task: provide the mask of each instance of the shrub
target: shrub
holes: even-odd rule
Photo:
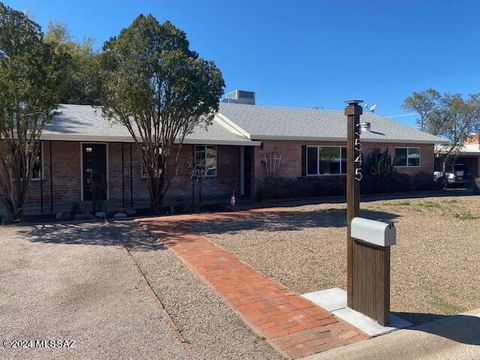
[[[387,149],[383,151],[376,149],[368,154],[363,165],[364,174],[360,186],[360,190],[361,194],[367,194],[388,193],[410,191],[423,191],[439,189],[439,184],[434,181],[433,174],[425,173],[419,173],[412,176],[401,173],[397,173],[392,161],[392,158]],[[257,192],[257,198],[260,200],[293,197],[309,197],[331,195],[344,195],[346,192],[346,176],[340,175],[313,177],[308,176],[295,179],[287,179],[278,177],[278,171],[275,176],[267,176],[258,187]],[[267,156],[265,162],[267,164]]]
[[[287,179],[283,178],[273,179],[266,179],[261,183],[259,185],[257,191],[257,199],[261,200],[294,197],[308,197],[334,195],[342,195],[346,193],[346,176],[326,176],[324,177],[303,177],[296,179]]]
[[[419,191],[438,190],[442,189],[443,185],[441,182],[435,182],[433,174],[422,172],[421,173],[415,174],[412,178],[412,185],[411,190],[414,191]]]
[[[346,176],[337,176],[311,177],[304,177],[296,179],[288,179],[282,178],[265,180],[257,187],[257,199],[262,200],[295,197],[307,197],[344,195],[346,192]],[[369,194],[390,193],[412,191],[426,191],[438,189],[438,184],[433,181],[433,175],[426,173],[421,173],[411,176],[407,174],[399,173],[395,173],[387,176],[377,175],[365,174],[360,184],[361,194]]]
[[[392,159],[389,153],[388,149],[381,151],[377,148],[367,155],[365,162],[363,167],[366,173],[377,176],[388,177],[395,174],[396,172]]]
[[[387,176],[367,174],[365,174],[360,185],[361,189],[361,193],[366,194],[384,193],[393,192],[408,191],[411,186],[411,176],[404,174],[391,174]]]

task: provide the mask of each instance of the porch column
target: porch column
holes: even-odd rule
[[[133,208],[134,199],[133,196],[133,153],[132,144],[131,142],[129,147],[130,157],[130,207]]]
[[[53,213],[53,171],[52,152],[52,141],[49,141],[49,166],[50,164],[49,172],[50,192],[50,213],[54,214]]]
[[[125,206],[125,185],[124,159],[124,144],[122,141],[121,146],[121,164],[122,182],[122,207],[124,210]]]
[[[245,148],[244,146],[240,146],[240,193],[241,195],[245,195]]]
[[[40,179],[40,198],[41,214],[45,213],[44,212],[44,208],[43,189],[43,185],[44,169],[44,165],[43,167],[44,162],[43,161],[44,157],[43,146],[43,141],[40,140],[40,160],[41,164]]]

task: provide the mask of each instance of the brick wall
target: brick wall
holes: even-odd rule
[[[54,212],[58,204],[68,204],[81,201],[81,146],[80,142],[44,141],[42,145],[43,175],[43,184],[38,180],[32,181],[27,198],[27,204],[39,206],[41,197],[41,184],[43,189],[44,210],[48,212],[50,208],[50,146],[52,146],[52,173]],[[108,162],[108,199],[113,202],[120,203],[124,197],[126,207],[130,206],[131,193],[130,189],[132,183],[134,205],[140,203],[148,203],[149,195],[146,178],[141,176],[141,158],[135,144],[123,144],[123,178],[122,174],[122,143],[107,143]],[[240,147],[234,146],[217,146],[217,177],[205,178],[202,184],[202,198],[229,196],[233,190],[239,191],[240,173]],[[191,165],[193,161],[193,145],[183,145],[181,151],[178,166],[178,172],[175,171],[175,160],[168,164],[167,171],[171,180],[171,185],[166,199],[167,203],[171,201],[184,200],[188,201],[192,199]],[[132,157],[130,157],[130,145],[132,149]]]
[[[43,167],[44,171],[43,190],[44,208],[49,210],[50,194],[50,166],[49,147],[52,146],[53,198],[55,202],[73,203],[81,201],[81,150],[80,143],[76,142],[43,142]],[[297,178],[302,175],[302,145],[331,146],[341,146],[346,144],[339,142],[267,141],[263,141],[263,148],[254,147],[252,174],[252,194],[255,194],[256,187],[265,175],[264,162],[265,154],[272,153],[281,154],[280,177]],[[202,179],[202,198],[223,197],[227,199],[234,189],[238,193],[240,189],[240,146],[217,146],[217,177]],[[141,160],[136,145],[132,144],[132,159],[130,159],[130,144],[124,144],[123,149],[123,185],[126,207],[130,206],[130,184],[131,178],[133,185],[134,205],[139,202],[148,203],[149,196],[146,179],[141,177]],[[178,163],[178,172],[174,178],[175,162],[168,164],[167,172],[171,177],[171,186],[165,202],[182,201],[192,201],[192,186],[190,167],[193,161],[193,145],[183,145]],[[108,143],[107,148],[108,156],[109,200],[122,203],[122,145],[118,143]],[[393,156],[395,147],[421,147],[421,166],[417,168],[396,168],[399,172],[411,174],[422,172],[432,173],[434,166],[434,150],[433,145],[415,144],[401,145],[403,144],[371,143],[364,142],[364,155],[376,148],[383,149],[388,148]],[[27,202],[31,204],[40,204],[40,181],[32,181]],[[130,173],[130,163],[132,163],[132,177]],[[198,183],[196,188],[198,192]]]
[[[213,177],[206,177],[201,180],[201,193],[203,198],[210,198],[224,197],[228,199],[234,189],[238,194],[240,186],[240,147],[236,146],[219,146],[217,148],[217,176]],[[191,200],[193,196],[191,174],[191,166],[193,162],[193,157],[194,145],[183,145],[180,156],[177,176],[172,180],[171,187],[166,200]],[[176,167],[170,163],[168,170],[171,175]],[[195,183],[195,190],[198,197],[200,183]]]
[[[50,190],[51,186],[50,181],[50,172],[52,172],[53,198],[54,201],[80,201],[81,194],[80,193],[81,180],[80,175],[80,144],[76,142],[47,141],[42,143],[43,179],[43,198],[45,203],[49,203],[51,195]],[[41,195],[41,181],[37,180],[32,180],[27,197],[27,203],[39,203]],[[50,158],[50,145],[52,157]]]
[[[269,153],[276,153],[281,154],[281,159],[280,176],[287,178],[297,178],[302,176],[302,145],[325,146],[346,146],[346,143],[340,142],[324,142],[302,141],[263,141],[263,149],[259,147],[255,147],[254,154],[254,180],[252,185],[255,193],[255,188],[265,175],[265,155]],[[394,156],[394,149],[397,147],[419,147],[421,150],[421,167],[397,167],[397,171],[401,173],[413,174],[421,172],[433,173],[434,167],[434,146],[431,144],[404,144],[382,143],[363,142],[363,154],[367,154],[377,148],[383,151],[388,148],[391,155]]]
[[[127,143],[123,144],[123,177],[122,174],[122,143],[108,143],[109,186],[108,191],[110,200],[121,201],[125,197],[126,206],[129,206],[132,193],[130,189],[133,188],[133,197],[134,203],[140,200],[147,201],[149,196],[146,179],[141,177],[141,159],[136,145]],[[123,186],[123,195],[122,193]]]
[[[420,148],[421,156],[420,163],[420,167],[396,167],[397,172],[401,173],[405,173],[411,175],[422,172],[433,174],[434,168],[434,163],[435,157],[434,152],[434,148],[433,144],[404,144],[382,143],[365,143],[364,141],[363,145],[365,154],[372,151],[376,148],[378,148],[383,151],[388,148],[390,154],[394,157],[395,148],[408,147],[415,147]]]

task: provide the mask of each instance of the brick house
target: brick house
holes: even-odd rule
[[[242,101],[241,96],[221,103],[212,125],[207,128],[198,128],[187,138],[182,146],[177,175],[170,180],[172,184],[166,202],[191,202],[201,189],[203,198],[228,200],[233,191],[240,195],[254,196],[259,183],[265,176],[267,158],[272,154],[279,155],[278,171],[281,177],[296,178],[307,176],[319,176],[344,175],[346,170],[345,161],[346,122],[343,111],[333,111],[276,107],[254,105],[254,100]],[[149,199],[147,186],[138,151],[126,129],[119,124],[107,121],[101,114],[101,109],[85,105],[59,105],[59,113],[43,131],[40,142],[41,154],[36,165],[25,211],[29,213],[52,213],[68,209],[74,203],[88,204],[92,199],[92,173],[106,185],[101,197],[108,208],[147,207]],[[395,164],[398,171],[413,174],[420,172],[432,173],[434,169],[434,145],[443,141],[439,138],[371,113],[365,113],[360,119],[370,127],[370,131],[362,133],[363,152],[367,153],[375,148],[388,149],[395,155]],[[191,182],[191,173],[197,158],[206,163],[207,171],[200,184]]]
[[[450,165],[458,164],[462,164],[465,170],[465,175],[467,179],[472,179],[480,177],[480,135],[476,134],[472,134],[466,138],[464,145],[459,148],[454,157],[454,162]],[[441,171],[447,170],[451,170],[445,163],[444,149],[439,145],[436,149],[436,170]]]

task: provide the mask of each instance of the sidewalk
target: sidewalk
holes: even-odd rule
[[[190,233],[182,228],[182,222],[187,220],[208,221],[217,218],[235,216],[250,216],[269,210],[254,210],[239,213],[184,215],[144,219],[140,220],[140,224],[157,236],[158,240],[164,244],[184,262],[191,271],[197,274],[220,294],[236,313],[240,315],[251,329],[266,339],[271,345],[288,358],[298,358],[337,347],[347,345],[368,338],[357,329],[337,318],[327,311],[296,294],[280,284],[265,277],[237,258],[205,237]],[[287,211],[284,209],[273,209],[277,211]]]
[[[455,316],[446,316],[442,319],[389,334],[341,348],[334,349],[305,358],[305,360],[340,360],[344,359],[367,360],[399,360],[410,359],[433,360],[456,359],[470,359],[475,360],[480,359],[480,308],[467,313]]]

